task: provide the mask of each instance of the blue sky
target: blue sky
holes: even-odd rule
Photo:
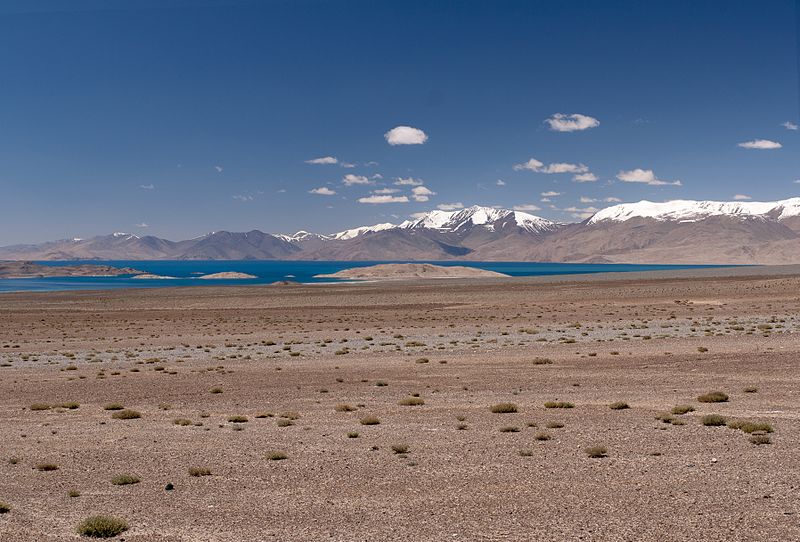
[[[404,220],[414,213],[464,204],[515,206],[548,218],[569,222],[616,201],[745,198],[772,200],[800,195],[799,67],[797,1],[457,1],[232,1],[5,0],[0,9],[0,245],[124,231],[180,239],[215,230],[290,232],[300,229],[328,232],[365,224]],[[387,134],[397,126],[413,127],[399,140],[418,144],[389,144]],[[335,156],[336,164],[311,164],[306,161]]]

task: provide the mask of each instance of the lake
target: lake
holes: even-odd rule
[[[23,291],[45,291],[90,290],[128,288],[151,288],[185,286],[236,285],[256,285],[288,280],[304,283],[336,282],[335,280],[315,278],[317,274],[327,274],[354,267],[374,265],[380,263],[404,263],[408,262],[345,261],[208,260],[151,261],[121,260],[108,261],[88,260],[62,262],[44,261],[38,263],[49,265],[76,264],[104,264],[122,267],[130,267],[156,275],[174,277],[169,279],[135,279],[130,276],[110,277],[74,277],[19,279],[0,279],[0,292]],[[514,262],[431,261],[414,263],[429,263],[446,266],[460,265],[490,270],[514,276],[570,275],[575,274],[722,267],[710,265],[646,265],[624,264],[589,264]],[[255,279],[238,280],[234,279],[202,280],[197,276],[227,271],[233,271],[256,275]]]

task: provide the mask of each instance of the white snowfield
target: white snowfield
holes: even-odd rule
[[[679,200],[669,201],[660,203],[645,201],[616,205],[599,211],[588,220],[588,225],[606,221],[622,222],[635,218],[649,218],[666,221],[692,222],[715,216],[727,216],[744,218],[753,217],[770,218],[779,220],[800,215],[800,197],[772,202],[730,202]]]

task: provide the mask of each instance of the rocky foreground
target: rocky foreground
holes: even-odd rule
[[[0,540],[18,542],[78,540],[77,525],[97,514],[124,521],[126,542],[539,540],[573,541],[799,540],[797,466],[800,460],[800,270],[739,269],[623,276],[385,281],[360,284],[296,285],[290,288],[208,287],[98,292],[11,293],[0,296]]]

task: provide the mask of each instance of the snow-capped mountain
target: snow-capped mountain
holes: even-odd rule
[[[301,230],[292,235],[280,234],[271,234],[275,237],[284,241],[292,243],[298,243],[311,240],[327,240],[332,238],[327,235],[314,233]]]
[[[454,211],[445,211],[437,210],[431,211],[411,220],[405,221],[399,224],[387,223],[359,227],[332,234],[326,237],[337,240],[349,240],[367,234],[391,230],[432,230],[442,233],[458,233],[478,225],[489,231],[493,231],[501,225],[508,224],[513,224],[530,233],[542,233],[554,230],[559,225],[546,219],[522,212],[505,209],[479,206],[474,206]]]
[[[746,218],[755,217],[767,219],[781,220],[792,217],[800,216],[800,198],[793,198],[785,200],[772,202],[761,202],[739,201],[732,202],[677,200],[658,203],[646,201],[616,205],[599,211],[588,220],[588,225],[606,221],[623,222],[635,218],[648,218],[664,221],[695,222],[714,216],[723,216],[739,218]]]
[[[102,236],[67,239],[40,244],[0,247],[0,259],[17,260],[134,259],[230,259],[375,260],[437,260],[458,259],[567,262],[767,264],[800,263],[800,197],[772,202],[735,201],[731,202],[677,200],[660,203],[645,201],[617,205],[601,210],[582,223],[560,224],[520,211],[477,206],[453,211],[432,211],[398,224],[388,223],[356,227],[328,235],[301,231],[291,235],[265,233],[258,230],[247,232],[215,231],[193,239],[175,241],[120,232]]]
[[[421,228],[456,232],[474,226],[483,226],[490,230],[494,230],[497,223],[511,222],[522,229],[531,233],[540,233],[554,230],[558,225],[546,219],[522,212],[488,207],[473,206],[455,211],[431,211],[416,219],[403,222],[399,227],[405,229],[414,229]]]

